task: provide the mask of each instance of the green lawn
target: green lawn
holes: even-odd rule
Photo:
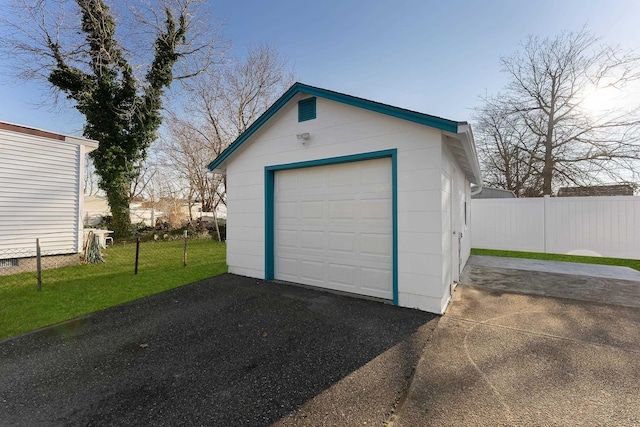
[[[138,275],[134,275],[135,244],[117,245],[102,251],[106,261],[102,264],[86,264],[43,271],[42,276],[43,283],[41,292],[36,291],[35,273],[25,273],[18,275],[0,277],[0,339],[23,333],[136,299],[227,272],[225,243],[204,239],[188,241],[187,266],[182,265],[183,241],[149,242],[141,244]]]
[[[480,249],[474,249],[470,250],[472,255],[482,255],[504,257],[521,258],[547,260],[570,262],[608,265],[629,267],[640,271],[640,260],[613,258],[581,256],[527,252]]]

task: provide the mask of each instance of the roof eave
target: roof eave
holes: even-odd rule
[[[222,173],[227,169],[224,166],[226,159],[246,141],[251,136],[286,104],[297,92],[297,87],[301,83],[295,83],[273,104],[244,132],[210,163],[206,166],[211,172]]]
[[[26,135],[33,137],[43,138],[85,146],[86,148],[86,153],[92,151],[98,148],[99,142],[95,140],[74,136],[63,134],[29,126],[22,125],[4,121],[0,121],[0,130]]]
[[[464,172],[470,182],[478,186],[482,187],[482,177],[473,134],[471,127],[467,122],[459,122],[455,133],[447,132],[444,133],[455,139],[459,142],[463,152],[464,152],[464,157],[458,159],[460,164],[462,159],[469,165],[468,170]],[[457,153],[453,154],[458,157]]]

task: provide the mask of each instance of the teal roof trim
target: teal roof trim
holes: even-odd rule
[[[220,165],[237,149],[274,115],[292,98],[298,93],[303,93],[339,102],[383,114],[421,124],[445,131],[457,133],[459,122],[400,108],[361,98],[307,85],[298,82],[293,85],[243,133],[206,167],[210,170],[214,170]]]

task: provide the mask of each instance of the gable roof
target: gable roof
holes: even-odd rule
[[[453,150],[455,155],[471,182],[480,184],[481,178],[480,171],[470,126],[465,122],[458,122],[365,99],[296,82],[244,132],[206,167],[211,171],[217,169],[225,160],[298,93],[304,93],[372,111],[442,130],[449,136],[459,140],[461,144],[458,150]]]

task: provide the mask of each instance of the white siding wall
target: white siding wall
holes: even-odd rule
[[[441,305],[446,306],[450,297],[450,290],[446,289],[453,282],[452,269],[452,238],[451,209],[453,185],[450,155],[443,137],[442,145],[441,164],[440,173],[441,177],[442,201],[441,199],[442,219],[442,224],[438,238],[441,244],[442,262],[442,273],[441,280],[439,284],[442,289],[442,298]]]
[[[473,247],[479,248],[598,256],[640,259],[640,196],[616,196],[614,197],[585,197],[510,199],[477,199],[472,201]]]
[[[471,231],[471,219],[470,215],[471,205],[471,184],[465,176],[464,183],[464,193],[463,197],[466,202],[466,214],[465,231],[462,240],[462,263],[463,269],[466,264],[470,256],[472,244],[471,243],[472,236]],[[464,210],[461,214],[465,215]]]
[[[65,254],[78,252],[81,226],[78,213],[80,208],[79,193],[82,184],[80,178],[84,150],[82,146],[74,143],[37,137],[18,133],[0,130],[0,255],[15,253],[12,257],[31,256],[35,255],[35,240],[40,237],[43,254]]]
[[[453,253],[453,238],[458,239],[458,233],[463,233],[460,242],[460,253],[461,259],[460,268],[464,267],[470,255],[471,242],[469,218],[465,221],[465,200],[468,208],[470,195],[470,184],[447,145],[447,138],[443,138],[442,145],[441,177],[442,187],[442,228],[440,238],[442,248],[443,260],[442,265],[443,271],[441,284],[443,295],[441,303],[444,308],[450,299],[450,286],[453,281],[457,281],[460,277],[454,277],[453,270],[458,262],[457,254]],[[451,210],[454,198],[457,202],[457,211],[452,214]],[[454,228],[457,233],[453,235]],[[453,176],[455,172],[455,180]]]
[[[283,108],[246,143],[241,147],[227,167],[228,195],[227,262],[231,273],[260,278],[264,277],[264,166],[277,165],[398,148],[398,265],[399,305],[413,307],[439,313],[443,310],[442,255],[441,131],[435,129],[317,97],[317,119],[299,123],[297,119],[297,101],[305,97],[300,94]],[[310,132],[311,139],[303,146],[295,134]]]

